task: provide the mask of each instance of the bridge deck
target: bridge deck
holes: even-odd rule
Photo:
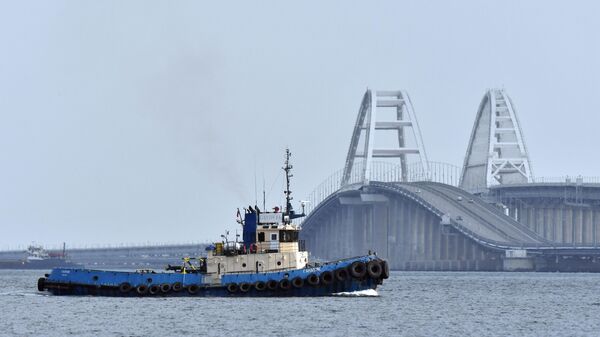
[[[514,219],[504,214],[502,210],[488,203],[481,198],[459,188],[444,184],[431,182],[395,183],[371,181],[369,185],[363,186],[356,184],[338,191],[327,198],[311,213],[318,213],[320,207],[324,207],[339,197],[363,188],[371,193],[385,193],[400,194],[424,206],[441,218],[447,216],[450,225],[458,231],[482,245],[496,250],[523,249],[533,252],[545,252],[555,254],[583,254],[600,255],[600,246],[585,244],[566,244],[549,241]],[[305,226],[315,226],[310,215],[304,222]]]

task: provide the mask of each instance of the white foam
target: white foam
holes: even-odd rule
[[[374,289],[368,289],[364,290],[351,292],[345,292],[335,293],[332,295],[337,296],[360,297],[377,297],[379,296],[378,292]]]

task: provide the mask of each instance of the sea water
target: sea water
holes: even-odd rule
[[[36,288],[37,277],[43,276],[44,271],[16,271],[0,270],[0,336],[7,336],[600,336],[600,274],[546,273],[394,272],[376,291],[317,298],[113,298],[54,296],[38,292]]]

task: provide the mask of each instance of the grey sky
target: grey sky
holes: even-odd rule
[[[485,1],[296,2],[250,2],[58,1],[48,2],[0,1],[0,249],[34,241],[50,244],[201,241],[216,239],[226,226],[232,228],[236,208],[254,202],[254,168],[261,186],[264,171],[270,203],[280,203],[283,148],[290,145],[296,170],[293,185],[297,201],[343,164],[356,115],[365,88],[406,89],[415,105],[429,159],[461,165],[478,105],[487,87],[505,87],[517,107],[536,176],[600,175],[597,139],[600,79],[600,6],[594,1]]]

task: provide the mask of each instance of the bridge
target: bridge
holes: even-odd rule
[[[452,165],[428,161],[414,109],[406,91],[367,91],[362,99],[344,168],[325,180],[309,198],[312,203],[304,221],[302,236],[313,255],[326,259],[363,254],[368,250],[374,250],[389,260],[392,268],[399,270],[496,270],[600,271],[600,185],[591,178],[578,177],[571,181],[548,181],[534,177],[522,131],[512,102],[504,90],[493,89],[487,91],[479,107],[462,169]],[[388,143],[375,138],[385,131]]]

